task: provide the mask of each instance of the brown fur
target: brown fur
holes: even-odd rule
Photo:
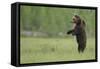
[[[85,25],[86,27],[85,21],[81,19],[78,15],[74,15],[76,16],[73,16],[72,21],[73,24],[75,24],[73,28],[73,29],[68,31],[67,34],[71,34],[76,36],[76,38],[78,45],[78,52],[81,53],[79,52],[84,52],[84,51],[86,47],[86,36]]]

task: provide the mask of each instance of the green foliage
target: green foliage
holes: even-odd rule
[[[81,18],[85,20],[87,27],[86,25],[87,35],[91,36],[95,36],[95,10],[81,9],[65,8],[61,8],[47,7],[31,6],[21,6],[20,11],[21,9],[20,13],[21,12],[20,16],[21,20],[20,19],[21,27],[21,32],[26,31],[30,31],[34,33],[36,32],[40,32],[45,34],[46,35],[50,37],[51,36],[63,36],[67,35],[65,34],[70,28],[71,30],[71,27],[72,23],[71,25],[72,16],[76,14],[80,16],[81,16]]]

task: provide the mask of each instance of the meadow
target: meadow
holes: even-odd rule
[[[22,5],[20,8],[20,40],[21,38],[20,45],[20,63],[22,64],[33,63],[50,62],[65,61],[69,61],[86,60],[95,59],[95,41],[96,29],[95,27],[96,23],[96,19],[95,14],[96,16],[96,11],[94,9],[90,9],[72,8],[51,7],[37,6],[26,6]],[[85,21],[86,25],[86,29],[87,39],[87,46],[84,52],[85,53],[78,53],[77,47],[77,43],[75,38],[71,36],[66,34],[67,31],[68,33],[68,30],[71,30],[73,25],[72,24],[72,17],[75,15],[79,15],[81,19]],[[66,37],[67,36],[69,37]]]
[[[20,62],[21,64],[30,63],[34,63],[49,62],[64,61],[71,61],[82,60],[86,60],[95,59],[95,38],[87,38],[87,46],[84,52],[85,53],[78,53],[77,48],[77,44],[76,39],[72,37],[68,38],[45,38],[29,37],[21,37],[20,53]]]

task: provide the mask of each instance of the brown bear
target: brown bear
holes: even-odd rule
[[[86,27],[85,21],[80,18],[80,16],[76,15],[75,14],[72,18],[72,22],[74,26],[73,25],[73,29],[68,31],[67,34],[71,34],[76,36],[76,38],[78,46],[78,51],[79,53],[84,52],[84,51],[86,47],[86,38],[87,40],[86,36],[85,25]]]

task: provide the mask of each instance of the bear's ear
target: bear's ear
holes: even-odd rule
[[[86,24],[84,20],[82,20],[83,25],[86,26]]]

